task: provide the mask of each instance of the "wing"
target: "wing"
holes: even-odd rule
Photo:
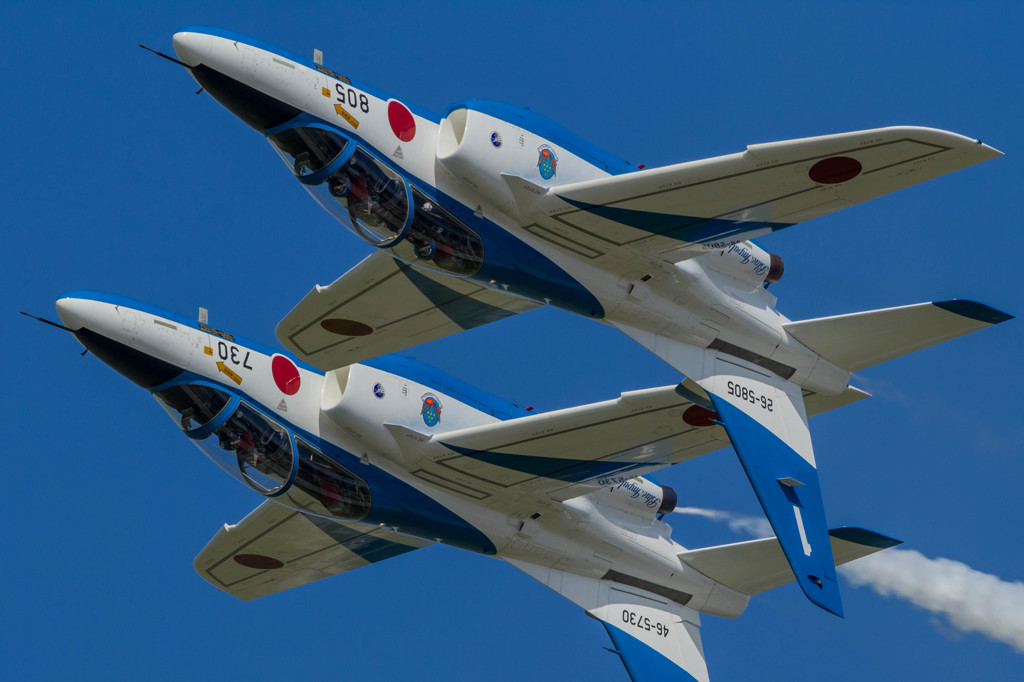
[[[941,130],[916,127],[895,127],[748,146],[745,152],[552,188],[548,191],[520,178],[506,177],[527,230],[577,256],[595,259],[623,250],[672,263],[701,254],[706,247],[718,248],[821,216],[1001,155],[998,151],[976,140]]]
[[[427,483],[495,506],[505,502],[514,506],[525,496],[563,500],[591,492],[609,483],[645,474],[722,448],[730,444],[726,432],[715,420],[708,403],[683,385],[623,393],[618,399],[429,436],[398,425],[389,425],[409,472]],[[866,393],[853,388],[833,398],[809,393],[807,401],[809,414],[817,414],[867,397]]]
[[[194,560],[195,571],[214,586],[239,598],[248,601],[358,568],[432,544],[427,541],[403,535],[377,526],[337,521],[297,512],[267,500],[236,525],[224,525]]]
[[[470,280],[428,272],[403,263],[382,252],[375,252],[329,286],[313,288],[277,326],[276,336],[283,345],[305,361],[324,370],[330,370],[437,339],[538,307],[538,303],[482,287]]]
[[[591,616],[602,622],[615,646],[613,652],[619,656],[633,682],[662,682],[666,680],[689,680],[697,682],[708,682],[708,675],[699,628],[701,623],[699,612],[641,588],[518,561],[508,561],[513,565],[581,607]]]

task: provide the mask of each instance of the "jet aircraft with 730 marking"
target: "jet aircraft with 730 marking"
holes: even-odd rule
[[[740,616],[752,596],[795,579],[776,538],[691,550],[671,539],[672,528],[659,517],[676,506],[676,492],[640,475],[720,449],[729,442],[722,425],[700,421],[707,412],[676,385],[629,392],[616,399],[536,415],[409,359],[384,356],[325,372],[221,329],[132,300],[99,292],[75,291],[56,301],[61,322],[90,352],[151,393],[183,431],[215,464],[268,499],[238,523],[222,528],[193,561],[197,572],[215,587],[248,601],[361,567],[440,542],[505,560],[575,603],[603,623],[632,679],[643,682],[668,679],[709,680],[699,629],[702,613],[728,617]],[[829,529],[830,550],[840,564],[885,549],[899,541],[859,527]],[[854,388],[840,396],[808,395],[807,410],[812,415],[839,407],[865,396]]]
[[[812,602],[840,616],[842,610],[807,418],[812,400],[850,401],[864,395],[849,385],[852,372],[1010,318],[986,305],[960,299],[793,322],[780,313],[767,285],[782,277],[782,260],[753,243],[752,239],[998,156],[999,152],[977,140],[931,128],[895,127],[749,146],[741,153],[653,169],[638,169],[527,110],[478,99],[460,103],[438,117],[309,60],[233,32],[203,27],[184,29],[173,37],[177,59],[215,99],[268,139],[302,185],[336,219],[378,250],[328,287],[316,287],[279,323],[278,339],[303,360],[328,372],[548,304],[611,324],[657,354],[686,378],[676,390],[694,405],[681,418],[692,427],[723,430],[736,450],[798,584]],[[607,453],[570,475],[576,485],[622,485],[635,476],[676,461],[663,455],[625,465],[620,453]],[[471,455],[523,473],[538,473],[538,462],[507,450],[475,450]],[[545,469],[540,475],[565,481],[560,469]]]

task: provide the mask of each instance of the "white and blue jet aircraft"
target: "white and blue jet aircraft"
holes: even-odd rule
[[[268,499],[238,523],[224,526],[194,560],[196,572],[221,590],[248,601],[348,571],[439,542],[505,560],[578,605],[604,625],[631,678],[637,682],[709,678],[699,631],[702,613],[734,618],[744,611],[751,596],[795,580],[779,542],[772,538],[693,550],[676,543],[661,515],[675,508],[676,494],[641,475],[727,446],[728,431],[680,385],[627,392],[616,399],[537,415],[414,361],[389,355],[323,372],[309,364],[198,321],[119,296],[79,290],[57,299],[57,312],[63,324],[91,353],[151,393],[188,438],[225,471]],[[859,527],[828,529],[828,554],[841,564],[898,544],[897,540]],[[807,394],[806,413],[814,415],[866,397],[854,388],[837,395]]]
[[[804,593],[817,605],[840,616],[842,611],[806,414],[807,396],[848,396],[851,373],[1010,316],[969,301],[947,301],[796,322],[783,317],[766,285],[782,277],[783,261],[748,240],[1001,155],[978,140],[931,128],[895,127],[750,146],[742,153],[641,171],[528,110],[476,99],[454,105],[440,118],[299,56],[233,32],[203,27],[183,29],[172,37],[178,59],[212,97],[265,136],[310,194],[343,225],[379,249],[331,285],[314,289],[278,324],[278,340],[306,362],[328,371],[549,304],[614,325],[686,376],[683,391],[724,426]]]
[[[415,428],[392,414],[374,414],[389,436],[361,449],[406,486],[449,510],[490,541],[486,546],[440,532],[424,536],[504,556],[605,620],[631,672],[632,635],[699,679],[707,679],[696,631],[696,611],[733,616],[737,609],[713,604],[716,595],[740,599],[794,577],[811,602],[842,615],[834,563],[851,556],[828,530],[806,417],[866,396],[850,384],[851,373],[1011,317],[972,300],[950,300],[795,322],[781,315],[767,286],[782,277],[782,260],[749,240],[1000,155],[979,141],[932,128],[896,127],[750,146],[742,153],[651,169],[638,169],[527,110],[481,100],[462,102],[438,117],[302,57],[230,31],[194,26],[173,36],[177,59],[210,95],[269,140],[296,178],[332,216],[378,250],[332,284],[314,289],[278,324],[277,338],[303,362],[326,372],[318,424],[325,429],[359,367],[386,371],[380,356],[548,304],[611,324],[654,352],[686,378],[674,388],[625,395],[615,402],[494,424],[441,421],[441,407],[463,400],[423,382],[407,384],[422,400]],[[732,443],[778,539],[771,549],[787,563],[771,580],[754,580],[735,549],[685,553],[670,542],[663,553],[631,546],[610,557],[584,549],[586,570],[574,568],[573,532],[565,524],[582,504],[594,519],[630,519],[637,499],[661,508],[665,494],[638,476]],[[695,573],[711,580],[707,601],[671,581]],[[211,376],[241,377],[232,362],[250,347],[210,357],[227,370]],[[416,525],[395,517],[380,521],[420,537]],[[634,414],[654,418],[637,429],[617,428]],[[265,481],[283,501],[296,484]],[[590,425],[562,441],[557,438],[567,423]],[[627,568],[650,559],[670,573]],[[556,420],[551,441],[538,426],[542,419]],[[625,594],[644,607],[612,608]],[[310,450],[281,426],[281,439]],[[651,542],[665,529],[648,518]],[[510,547],[531,548],[512,559]],[[637,621],[658,631],[634,631]]]

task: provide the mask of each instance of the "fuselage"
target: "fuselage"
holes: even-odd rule
[[[388,425],[396,425],[429,435],[516,418],[530,418],[524,409],[411,360],[390,356],[324,373],[288,356],[209,325],[131,300],[97,292],[71,292],[56,302],[61,320],[94,355],[151,393],[187,436],[220,467],[250,488],[280,504],[312,515],[389,527],[403,533],[507,560],[529,570],[552,567],[599,579],[611,571],[688,602],[693,609],[734,617],[744,610],[748,598],[710,580],[678,559],[683,547],[670,539],[671,527],[655,518],[657,485],[641,477],[563,502],[548,500],[542,505],[518,504],[513,507],[473,501],[422,480],[410,472]]]
[[[685,258],[674,263],[654,260],[641,272],[632,258],[594,258],[560,236],[528,222],[530,195],[514,191],[512,179],[524,179],[539,193],[551,188],[638,171],[635,167],[528,110],[478,99],[456,104],[440,117],[311,61],[233,32],[202,27],[185,29],[174,35],[175,51],[211,95],[268,139],[298,180],[333,217],[370,244],[415,267],[469,279],[486,286],[603,321],[633,335],[655,334],[701,349],[716,345],[747,356],[809,390],[834,395],[845,389],[851,376],[790,336],[783,326],[788,320],[775,309],[775,297],[761,286],[768,275],[769,255],[743,237],[695,242]],[[755,227],[765,234],[781,226],[757,223]]]

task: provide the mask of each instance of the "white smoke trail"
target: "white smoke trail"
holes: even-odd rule
[[[697,516],[726,523],[733,532],[744,533],[754,537],[772,537],[774,533],[769,522],[766,518],[749,516],[718,510],[705,509],[694,507],[678,507],[673,511],[677,513]]]
[[[888,549],[839,567],[839,571],[855,586],[869,586],[879,595],[900,597],[930,612],[943,615],[955,627],[964,632],[975,632],[1009,645],[1024,654],[1024,583],[1005,581],[996,576],[976,570],[960,562],[944,558],[931,559],[913,550]],[[769,536],[773,533],[766,519],[717,510],[689,507],[675,509],[680,513],[697,516],[726,523],[731,530],[757,537]]]
[[[1024,583],[1003,581],[996,576],[978,571],[960,562],[942,558],[931,559],[913,550],[890,549],[856,561],[841,567],[842,574],[855,585],[869,585],[880,595],[901,597],[929,611],[944,615],[954,627],[966,632],[978,632],[992,639],[1003,642],[1024,654]]]

